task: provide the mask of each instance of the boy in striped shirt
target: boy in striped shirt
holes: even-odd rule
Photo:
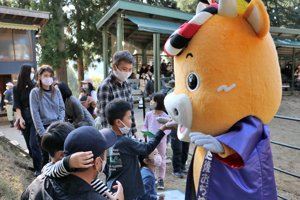
[[[91,151],[87,152],[78,152],[66,157],[65,158],[63,154],[64,142],[67,136],[70,132],[75,129],[68,123],[64,122],[55,122],[50,125],[46,131],[46,132],[42,139],[41,144],[42,148],[50,154],[52,163],[50,162],[42,168],[42,172],[47,176],[55,178],[60,178],[68,175],[71,173],[76,171],[76,168],[86,168],[90,167],[93,160],[93,155]],[[101,180],[97,178],[92,181],[91,186],[101,195],[107,198],[105,191],[111,192],[107,187]]]

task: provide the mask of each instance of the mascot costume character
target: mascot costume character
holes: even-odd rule
[[[166,53],[170,56],[174,56],[176,84],[175,90],[165,98],[165,106],[170,116],[178,125],[178,137],[183,141],[192,141],[196,146],[187,178],[186,195],[186,200],[196,199],[201,200],[277,200],[277,194],[273,168],[273,163],[268,125],[280,106],[282,89],[280,71],[275,46],[269,32],[269,17],[261,0],[252,0],[249,4],[242,0],[219,0],[219,5],[213,2],[202,0],[197,7],[195,16],[176,30],[168,39],[164,47]]]

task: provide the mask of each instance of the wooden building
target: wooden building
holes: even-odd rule
[[[11,82],[15,84],[17,79],[20,68],[23,63],[29,63],[35,66],[37,65],[36,58],[36,49],[35,36],[38,32],[46,23],[50,17],[50,12],[45,12],[37,11],[8,7],[0,6],[0,90],[2,95],[5,90],[5,85],[7,82]]]

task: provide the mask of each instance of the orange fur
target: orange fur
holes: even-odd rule
[[[225,18],[216,14],[204,24],[197,32],[181,55],[175,57],[175,69],[176,83],[175,94],[187,94],[191,99],[193,107],[193,118],[191,130],[216,136],[224,133],[234,124],[241,119],[249,115],[257,116],[265,125],[271,120],[277,111],[281,100],[281,81],[278,60],[276,50],[270,34],[260,39],[246,20],[240,15],[234,19]],[[194,92],[190,92],[187,88],[186,83],[186,78],[189,72],[194,72],[198,74],[201,83],[199,89]],[[228,87],[234,83],[237,86],[227,93],[223,92],[217,92],[217,90],[222,84]],[[187,53],[191,53],[195,56],[186,58]]]

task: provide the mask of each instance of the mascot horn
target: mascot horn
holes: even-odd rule
[[[252,0],[249,4],[242,0],[219,0],[219,4],[209,1],[199,3],[196,10],[196,15],[172,34],[164,46],[165,52],[170,56],[174,56],[175,78],[175,90],[165,98],[165,106],[172,119],[178,123],[178,136],[181,140],[194,142],[196,146],[188,174],[186,190],[186,200],[196,199],[225,200],[273,200],[277,199],[277,195],[273,168],[273,164],[268,125],[278,110],[280,104],[282,92],[280,71],[276,49],[269,32],[269,17],[261,0]]]

